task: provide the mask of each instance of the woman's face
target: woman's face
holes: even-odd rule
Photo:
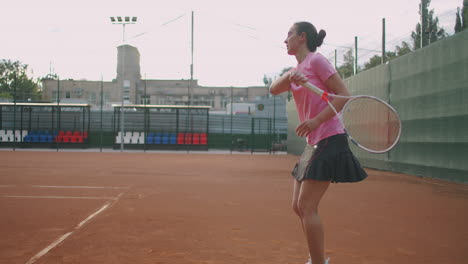
[[[286,44],[288,53],[290,55],[295,55],[301,43],[301,36],[297,34],[297,29],[295,25],[293,25],[288,32],[288,34],[286,40],[283,42]]]

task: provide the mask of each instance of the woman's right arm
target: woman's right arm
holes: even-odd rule
[[[289,79],[290,72],[287,72],[273,82],[270,86],[270,93],[274,95],[276,95],[286,92],[290,89],[290,85],[291,83]]]

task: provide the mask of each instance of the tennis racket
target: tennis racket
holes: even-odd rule
[[[308,89],[322,98],[322,100],[326,101],[338,117],[343,126],[346,133],[351,141],[359,147],[371,153],[384,153],[389,151],[396,146],[400,138],[402,127],[400,118],[394,108],[382,100],[376,97],[364,95],[352,96],[341,96],[327,93],[309,82],[306,82],[301,85]],[[340,98],[349,99],[342,109],[339,114],[328,98]]]

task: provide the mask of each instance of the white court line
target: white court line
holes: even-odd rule
[[[66,196],[30,196],[12,195],[7,195],[3,196],[0,196],[2,198],[26,198],[45,199],[87,199],[94,200],[98,199],[111,200],[117,200],[117,198],[115,197],[86,197]]]
[[[34,256],[28,261],[24,264],[32,264],[34,263],[40,258],[46,254],[61,243],[67,238],[77,231],[81,228],[92,219],[101,213],[108,208],[120,198],[123,194],[124,193],[120,193],[117,197],[114,198],[114,202],[107,202],[105,205],[95,212],[79,223],[74,229],[74,230],[65,234],[56,240],[51,244],[42,250]]]
[[[68,188],[87,189],[127,189],[130,187],[122,187],[104,186],[62,186],[44,185],[34,185],[31,187],[38,188]]]
[[[74,232],[71,232],[67,233],[59,238],[50,245],[41,251],[28,261],[26,264],[31,264],[51,250],[51,249],[55,247],[62,242],[72,234]]]
[[[427,183],[440,186],[446,187],[450,188],[464,191],[468,191],[468,189],[466,188],[460,188],[453,186],[441,183],[431,182],[432,181],[418,180],[421,182]]]
[[[15,185],[0,185],[0,188],[4,188],[15,187]]]

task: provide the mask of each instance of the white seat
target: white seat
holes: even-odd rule
[[[117,144],[121,144],[121,137],[120,136],[116,136],[116,142]]]
[[[13,135],[13,130],[6,130],[6,135]]]
[[[139,144],[144,144],[145,137],[143,136],[145,135],[140,135],[139,140]]]
[[[0,136],[6,135],[6,131],[4,130],[0,130]]]

